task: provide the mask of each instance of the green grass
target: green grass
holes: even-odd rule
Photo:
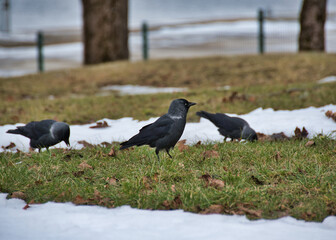
[[[299,219],[321,221],[327,216],[336,214],[336,141],[326,136],[316,136],[314,146],[305,147],[306,140],[293,140],[278,142],[232,143],[204,143],[190,147],[182,151],[177,148],[172,151],[173,159],[161,152],[161,161],[157,161],[154,150],[146,146],[118,152],[118,143],[108,146],[96,146],[79,150],[54,149],[49,152],[35,153],[0,153],[0,191],[16,195],[22,191],[21,197],[28,202],[42,203],[49,201],[65,202],[71,201],[77,204],[91,204],[113,207],[124,205],[145,209],[182,209],[196,213],[214,212],[230,214],[246,214],[251,218],[276,218],[289,215]],[[317,79],[336,74],[336,56],[331,54],[295,54],[285,55],[245,56],[153,61],[132,63],[120,62],[8,79],[0,79],[0,125],[50,118],[76,124],[91,122],[104,118],[118,119],[125,116],[141,120],[159,116],[165,113],[172,99],[182,97],[199,104],[188,113],[188,121],[199,121],[194,112],[201,110],[242,114],[258,108],[292,109],[336,103],[336,83],[317,84]],[[188,87],[189,91],[183,93],[128,96],[121,96],[116,93],[99,97],[99,88],[111,84],[132,84],[162,86]],[[111,148],[116,149],[117,156],[108,156]],[[219,88],[230,84],[230,91]],[[233,100],[229,100],[235,91],[238,95]],[[91,165],[82,168],[82,162]]]
[[[114,207],[127,204],[133,207],[145,209],[173,209],[178,208],[194,212],[201,212],[213,205],[222,205],[222,213],[235,213],[246,214],[250,217],[277,218],[288,214],[299,219],[322,221],[325,217],[336,213],[336,172],[335,141],[325,137],[314,138],[316,145],[312,147],[305,147],[305,141],[296,141],[252,143],[241,144],[235,143],[202,144],[193,146],[182,152],[176,149],[172,152],[173,160],[162,153],[161,161],[157,161],[155,153],[147,147],[136,148],[128,151],[117,151],[114,157],[109,156],[110,147],[97,147],[78,150],[53,150],[49,152],[25,154],[21,153],[12,154],[8,153],[2,154],[0,162],[0,191],[10,193],[19,191],[25,193],[25,201],[38,203],[49,201],[65,202],[70,201],[81,204],[96,204],[109,207]],[[207,174],[213,178],[224,182],[223,187],[209,186],[201,176]],[[205,152],[212,150],[218,151],[218,157],[205,156]],[[84,162],[92,166],[84,169],[79,166]],[[248,211],[254,210],[260,213],[260,217]],[[173,203],[176,196],[181,200],[177,203]],[[117,180],[109,184],[110,179]]]

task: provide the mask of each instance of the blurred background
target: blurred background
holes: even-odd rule
[[[259,29],[258,11],[262,10],[264,18],[264,53],[285,52],[296,52],[298,48],[297,40],[300,28],[298,21],[302,0],[241,0],[237,1],[225,0],[169,0],[129,0],[129,8],[128,23],[130,32],[129,37],[129,52],[131,61],[137,61],[142,59],[142,23],[147,22],[148,30],[149,59],[192,57],[218,55],[257,54]],[[44,35],[44,51],[45,70],[77,67],[82,65],[83,59],[82,28],[82,1],[76,0],[0,0],[0,77],[16,76],[37,72],[37,53],[36,46],[37,32],[42,31]],[[336,53],[336,0],[327,0],[327,19],[325,27],[326,35],[326,53]]]

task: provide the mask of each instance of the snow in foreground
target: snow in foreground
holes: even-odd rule
[[[152,211],[135,209],[125,206],[111,209],[95,206],[77,206],[71,203],[56,203],[52,202],[31,205],[27,210],[22,210],[26,204],[23,200],[15,199],[6,200],[6,194],[0,194],[0,239],[15,240],[46,239],[44,240],[59,239],[141,239],[216,239],[254,240],[273,239],[285,240],[296,239],[312,240],[319,239],[336,239],[336,216],[326,217],[322,223],[307,222],[289,217],[273,220],[258,220],[250,221],[245,216],[211,215],[200,215],[177,210],[168,211],[158,210]]]
[[[330,104],[319,108],[311,107],[291,111],[287,110],[282,110],[276,111],[272,109],[265,109],[259,108],[247,114],[239,116],[249,122],[250,126],[258,132],[270,135],[274,133],[284,132],[288,136],[292,136],[296,127],[302,128],[305,127],[309,133],[308,137],[311,138],[318,134],[330,135],[335,138],[336,124],[333,120],[326,117],[325,112],[329,110],[336,113],[336,105]],[[94,144],[99,144],[105,142],[119,141],[124,141],[137,134],[142,127],[155,121],[156,117],[145,121],[138,121],[131,118],[116,119],[118,120],[105,119],[99,120],[108,122],[109,127],[105,128],[89,128],[97,123],[83,125],[73,125],[69,128],[71,132],[70,141],[72,148],[79,149],[84,146],[77,142],[84,140],[89,143]],[[193,144],[199,141],[205,142],[218,141],[223,141],[223,137],[218,132],[216,127],[209,121],[205,119],[201,119],[200,123],[187,123],[186,127],[181,139],[186,139],[188,144]],[[29,151],[29,139],[19,135],[7,134],[6,131],[24,124],[17,124],[15,125],[5,125],[0,127],[0,152],[5,150],[1,146],[8,146],[11,142],[15,143],[16,147],[11,149],[12,152],[18,149],[22,151]],[[64,141],[61,143],[54,146],[56,147],[66,148]],[[234,114],[228,114],[231,116],[237,116]]]

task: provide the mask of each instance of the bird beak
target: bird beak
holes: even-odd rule
[[[69,140],[65,141],[64,141],[69,148],[70,145]]]
[[[193,102],[189,102],[188,105],[188,107],[190,107],[194,105],[195,105],[197,104]]]

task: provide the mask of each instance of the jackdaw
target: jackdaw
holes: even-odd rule
[[[199,116],[207,119],[211,121],[214,125],[218,127],[218,129],[219,133],[225,137],[225,141],[227,137],[228,137],[232,139],[246,139],[251,141],[258,140],[258,138],[256,133],[249,125],[244,119],[237,117],[231,117],[221,113],[212,114],[204,111],[201,111],[196,113]]]
[[[159,151],[165,149],[168,155],[172,158],[169,152],[170,149],[173,148],[180,138],[184,130],[186,123],[186,119],[187,113],[190,107],[197,103],[189,102],[184,99],[176,99],[171,102],[168,113],[162,116],[153,123],[145,126],[140,129],[139,133],[131,138],[127,141],[121,143],[120,150],[135,146],[149,145],[151,147],[156,147],[155,153],[160,161]]]
[[[19,134],[29,138],[30,140],[30,148],[38,148],[40,153],[41,148],[45,148],[49,151],[49,147],[54,145],[62,141],[64,141],[70,147],[69,139],[70,135],[70,130],[69,125],[63,122],[58,122],[54,120],[43,120],[41,121],[34,121],[29,123],[24,126],[20,126],[15,129],[9,130],[8,129],[7,133],[15,134]]]

